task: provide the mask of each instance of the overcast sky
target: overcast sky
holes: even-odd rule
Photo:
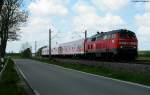
[[[21,32],[21,37],[20,41],[14,42],[8,42],[7,51],[8,52],[19,52],[20,48],[23,43],[28,42],[32,45],[33,53],[34,51],[34,41],[37,41],[37,44],[38,48],[45,45],[48,45],[48,32],[49,28],[51,28],[53,32],[52,33],[52,45],[54,46],[60,43],[66,42],[74,40],[83,38],[84,37],[84,33],[83,33],[85,29],[88,30],[88,36],[90,36],[94,34],[98,31],[108,31],[123,28],[131,30],[136,33],[139,43],[139,50],[150,50],[150,2],[144,3],[136,3],[131,1],[133,0],[24,0],[24,8],[29,11],[29,16],[27,24],[21,28],[22,34]]]

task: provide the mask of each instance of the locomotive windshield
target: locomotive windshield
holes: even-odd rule
[[[134,33],[130,31],[122,31],[124,32],[120,32],[120,38],[124,39],[125,38],[136,38],[135,33]]]

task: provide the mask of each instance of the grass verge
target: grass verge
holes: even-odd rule
[[[7,53],[6,55],[7,57],[11,57],[13,59],[21,59],[22,57],[20,53]]]
[[[3,73],[2,74],[0,81],[0,95],[27,95],[27,94],[24,89],[20,84],[19,86],[20,78],[17,73],[15,69],[14,62],[10,59],[9,58],[7,62],[9,62],[5,64],[7,64],[5,69]]]
[[[150,57],[138,57],[137,60],[139,61],[143,60],[142,61],[144,60],[146,62],[150,62]]]
[[[118,79],[122,80],[127,81],[133,82],[141,84],[148,85],[150,86],[150,76],[145,75],[141,73],[132,73],[127,71],[119,70],[115,70],[108,68],[106,68],[98,66],[93,66],[95,67],[89,66],[78,64],[74,64],[66,63],[58,62],[54,60],[45,59],[39,58],[34,58],[32,59],[36,60],[50,64],[58,65],[66,68],[69,68],[85,72],[94,74],[99,75],[101,75],[107,77]]]

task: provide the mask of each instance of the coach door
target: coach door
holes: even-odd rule
[[[58,48],[58,53],[61,54],[63,53],[63,48],[61,47]]]

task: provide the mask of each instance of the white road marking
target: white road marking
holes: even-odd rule
[[[18,65],[16,63],[16,66],[19,71],[23,77],[30,86],[30,87],[36,95],[41,95],[36,91],[38,90],[33,89],[31,86],[28,82],[28,80],[21,69],[20,69]]]
[[[37,92],[38,91],[34,89],[34,93],[37,95],[41,95]]]
[[[16,66],[19,71],[25,80],[27,81],[27,79],[23,72],[22,71],[19,67],[19,65],[18,67],[16,63]]]

